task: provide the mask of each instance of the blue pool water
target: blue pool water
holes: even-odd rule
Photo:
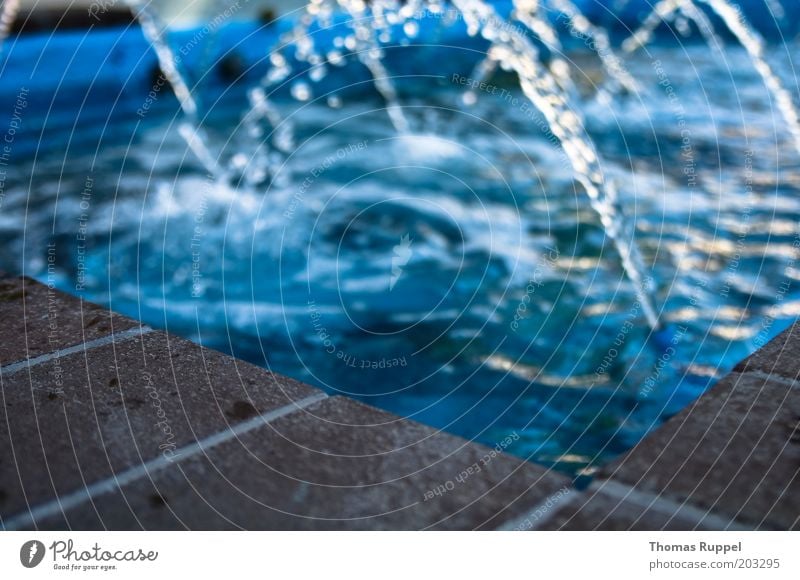
[[[687,405],[743,358],[787,326],[799,314],[800,158],[769,94],[741,48],[728,44],[721,56],[697,42],[660,42],[624,60],[643,89],[639,94],[599,98],[591,84],[604,74],[593,57],[578,46],[570,50],[581,107],[608,178],[617,183],[625,218],[632,221],[663,328],[653,333],[598,216],[590,208],[560,147],[507,72],[495,75],[471,107],[461,101],[478,54],[472,40],[450,48],[414,46],[389,50],[387,66],[394,74],[411,132],[399,135],[359,64],[353,62],[313,84],[308,100],[291,100],[289,85],[274,101],[294,130],[290,152],[267,152],[273,174],[248,185],[234,169],[222,179],[211,177],[181,135],[182,114],[167,87],[152,95],[154,58],[136,29],[21,40],[5,49],[2,114],[14,131],[0,199],[0,269],[26,274],[162,328],[326,389],[491,445],[512,441],[506,451],[573,473],[585,473],[635,444],[650,430]],[[226,83],[220,78],[200,79],[208,150],[231,167],[253,167],[253,136],[240,123],[247,82]],[[68,64],[56,74],[69,80],[61,89],[27,73],[31,60],[54,42],[64,51],[109,54],[130,76],[77,80]],[[790,45],[773,44],[769,60],[796,95]],[[257,53],[269,33],[252,27],[238,46],[240,59]]]

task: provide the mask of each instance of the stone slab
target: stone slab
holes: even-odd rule
[[[61,349],[93,340],[110,334],[139,326],[138,322],[119,315],[110,313],[107,309],[65,294],[27,277],[10,277],[0,275],[0,352],[0,367],[23,360],[37,357]]]
[[[238,423],[320,392],[316,389],[161,332],[154,332],[35,365],[2,380],[0,426],[0,517],[7,517],[52,497],[66,493],[163,454],[168,457],[178,447]]]
[[[627,496],[623,493],[608,493],[601,484],[596,489],[578,494],[569,501],[563,501],[555,505],[551,517],[542,517],[543,523],[537,526],[537,530],[596,531],[667,531],[718,530],[725,529],[725,523],[720,523],[715,514],[694,508],[647,497],[637,497],[633,494]]]
[[[761,372],[776,377],[781,377],[795,381],[800,379],[800,323],[795,323],[768,343],[741,362],[734,369],[734,373]]]
[[[637,489],[680,501],[686,501],[756,528],[800,529],[800,389],[783,381],[775,381],[762,374],[730,374],[693,404],[668,422],[623,457],[604,468],[600,476],[625,483]]]
[[[453,529],[494,528],[569,484],[566,478],[530,464],[430,428],[341,397],[334,397],[276,420],[257,430],[179,463],[62,515],[39,523],[47,528],[98,529],[295,529],[302,530],[339,529]],[[481,471],[468,471],[477,464]],[[445,490],[434,495],[433,489]]]

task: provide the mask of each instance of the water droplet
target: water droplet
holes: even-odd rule
[[[270,56],[270,61],[274,66],[279,67],[283,67],[287,65],[285,57],[281,53],[277,52],[273,52]]]
[[[462,101],[465,105],[470,106],[474,105],[477,101],[477,96],[474,91],[467,91],[462,96]]]
[[[551,62],[550,66],[552,73],[558,77],[565,78],[569,76],[569,68],[567,63],[563,59],[557,58]]]
[[[687,37],[691,34],[691,28],[687,19],[679,16],[674,21],[675,26],[678,31],[682,36]]]
[[[267,78],[270,83],[274,83],[279,82],[283,80],[289,75],[290,71],[289,67],[275,67],[270,70],[267,76]]]
[[[330,50],[327,55],[328,60],[332,65],[337,66],[342,66],[345,64],[345,60],[341,53],[337,50]]]
[[[342,107],[342,102],[341,98],[336,95],[330,95],[327,99],[328,106],[332,108],[337,109]]]
[[[232,157],[231,162],[231,166],[236,169],[241,169],[247,166],[248,162],[248,159],[246,155],[242,153],[238,153]]]
[[[323,65],[319,65],[309,70],[309,78],[314,82],[318,82],[323,79],[324,79],[327,74],[327,68]]]
[[[407,37],[412,38],[416,38],[419,31],[419,27],[416,21],[409,21],[404,24],[403,29]]]
[[[301,101],[306,101],[310,99],[312,95],[311,87],[306,83],[302,81],[296,81],[291,87],[291,94],[296,100]]]

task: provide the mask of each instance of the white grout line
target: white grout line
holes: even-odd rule
[[[27,511],[11,517],[4,522],[0,522],[0,528],[15,530],[35,524],[39,520],[65,512],[101,495],[112,493],[137,480],[161,470],[176,462],[203,452],[213,447],[261,427],[274,420],[305,408],[327,398],[326,393],[319,393],[249,419],[205,438],[191,443],[177,450],[169,458],[163,455],[91,484],[73,492],[36,506]]]
[[[57,350],[37,357],[20,361],[3,366],[0,366],[0,375],[7,377],[26,368],[30,367],[63,357],[113,343],[121,342],[133,337],[144,335],[154,331],[151,327],[141,326],[123,331],[104,336],[100,338]]]
[[[671,516],[679,516],[698,524],[702,524],[716,530],[734,530],[743,531],[752,529],[730,519],[688,504],[682,504],[648,492],[644,492],[612,480],[592,483],[584,493],[570,487],[570,495],[564,499],[563,488],[524,514],[505,523],[498,527],[497,531],[508,531],[522,529],[535,530],[540,528],[561,510],[575,502],[579,497],[589,492],[606,494],[624,503],[629,503],[647,510]],[[538,511],[542,515],[536,515]]]
[[[753,529],[739,523],[732,519],[718,515],[710,510],[705,510],[686,503],[680,503],[656,494],[644,492],[617,481],[609,480],[605,480],[589,485],[589,491],[604,493],[616,498],[623,502],[629,502],[640,507],[667,515],[683,517],[697,524],[702,524],[716,530],[728,530],[743,531]]]
[[[535,530],[540,527],[550,519],[563,508],[574,502],[580,494],[576,489],[572,488],[563,487],[525,513],[502,524],[495,529],[499,531]],[[536,514],[541,511],[541,515]]]
[[[796,388],[800,385],[798,382],[792,379],[775,374],[769,373],[759,370],[744,370],[742,371],[736,371],[731,373],[731,375],[736,374],[742,377],[750,375],[762,380],[777,383],[786,386]],[[734,388],[736,383],[734,381]]]

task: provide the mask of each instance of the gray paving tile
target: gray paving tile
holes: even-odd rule
[[[506,519],[523,512],[569,482],[561,476],[482,447],[341,397],[335,397],[284,417],[254,431],[166,469],[62,515],[39,522],[47,528],[180,529],[405,529],[438,528],[450,529],[493,528]],[[481,471],[468,472],[477,463]]]
[[[96,339],[109,334],[136,327],[140,323],[116,314],[110,314],[108,310],[98,306],[67,295],[57,290],[52,290],[31,278],[0,277],[0,363],[0,367],[28,358],[33,358],[60,349]]]
[[[741,373],[757,371],[776,376],[794,380],[800,379],[800,323],[795,323],[779,335],[736,366],[734,372]]]
[[[155,332],[116,344],[111,344],[37,365],[2,380],[0,423],[0,516],[7,517],[58,494],[68,493],[86,484],[163,454],[169,457],[176,448],[237,423],[319,392],[311,387],[283,377],[276,377],[265,370],[160,332]]]
[[[699,509],[649,497],[637,497],[633,494],[617,493],[608,493],[600,483],[596,488],[556,504],[550,517],[542,517],[542,524],[535,528],[541,530],[564,530],[583,531],[592,530],[625,531],[631,530],[652,531],[723,530],[728,522],[722,521],[713,514]],[[531,519],[535,522],[537,514],[533,514]]]
[[[639,489],[696,505],[739,520],[747,525],[784,529],[800,527],[800,389],[753,374],[733,374],[723,380],[709,392],[646,439],[625,456],[603,469],[601,477],[610,477]]]

